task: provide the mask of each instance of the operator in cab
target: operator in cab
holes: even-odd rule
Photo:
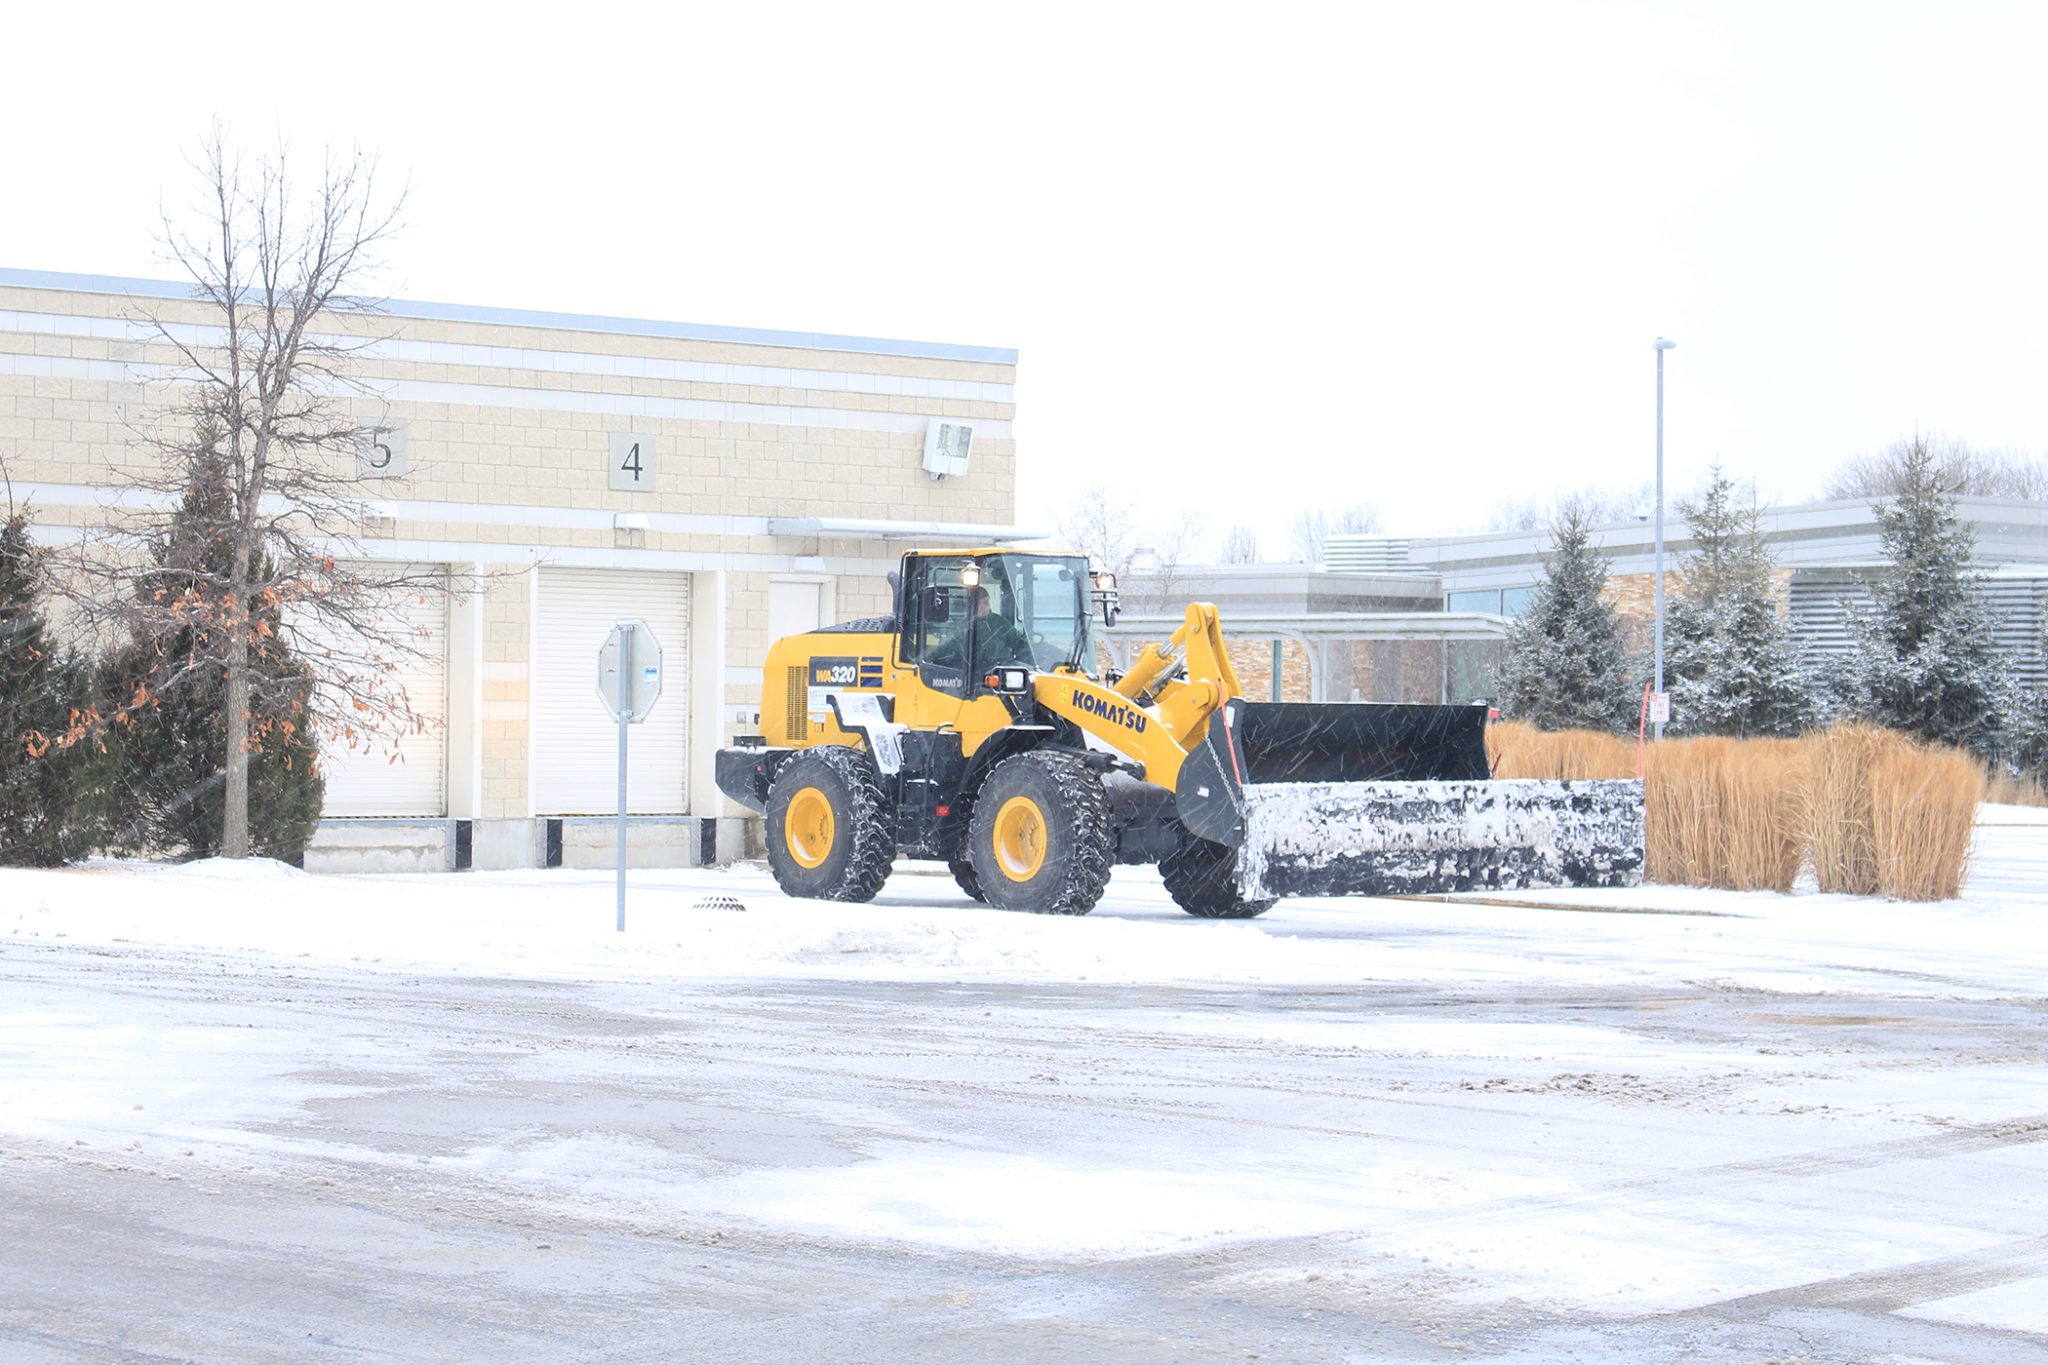
[[[939,644],[932,656],[934,662],[965,666],[971,654],[974,668],[983,668],[999,664],[1031,664],[1033,656],[1028,641],[1023,632],[1006,613],[995,611],[988,588],[978,584],[966,589],[965,612],[954,635]]]

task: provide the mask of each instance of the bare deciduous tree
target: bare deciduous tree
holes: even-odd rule
[[[1060,536],[1074,549],[1088,556],[1093,567],[1114,572],[1123,588],[1125,610],[1141,611],[1169,604],[1181,569],[1193,560],[1204,526],[1199,514],[1185,510],[1167,515],[1166,519],[1141,524],[1128,506],[1102,485],[1089,486],[1055,519]]]
[[[1056,519],[1058,533],[1072,548],[1087,556],[1096,570],[1107,569],[1121,579],[1129,572],[1134,548],[1135,522],[1127,504],[1114,498],[1106,487],[1098,484],[1087,487]]]
[[[1335,512],[1320,508],[1302,509],[1290,522],[1288,532],[1288,551],[1291,562],[1321,564],[1325,559],[1324,541],[1333,534],[1370,534],[1378,531],[1382,524],[1378,510],[1363,504],[1356,504]]]
[[[116,472],[128,511],[81,543],[68,593],[87,624],[125,633],[156,665],[99,723],[145,724],[154,699],[188,687],[216,686],[224,693],[226,744],[222,853],[235,858],[249,855],[249,753],[264,746],[271,717],[300,711],[324,740],[359,747],[421,729],[425,717],[394,679],[393,664],[422,647],[393,610],[403,595],[446,591],[440,574],[368,567],[359,537],[371,512],[357,458],[367,424],[349,411],[350,399],[371,396],[354,363],[377,338],[352,321],[377,309],[361,295],[404,196],[380,197],[373,157],[329,155],[303,186],[283,150],[246,167],[217,127],[194,160],[205,193],[189,231],[166,212],[161,235],[168,257],[188,274],[208,321],[196,327],[164,310],[141,312],[149,342],[168,358],[160,401],[130,435],[137,462]],[[320,687],[307,698],[304,676],[279,665],[287,648],[316,665]]]
[[[1627,521],[1646,514],[1654,507],[1654,484],[1646,483],[1635,488],[1616,490],[1589,487],[1546,496],[1504,500],[1488,516],[1486,531],[1521,531],[1548,530],[1566,521],[1582,521],[1590,526]]]
[[[1151,545],[1147,549],[1144,582],[1138,585],[1132,605],[1140,610],[1168,610],[1180,607],[1178,587],[1183,570],[1193,561],[1195,549],[1203,538],[1203,522],[1199,513],[1184,509],[1170,520],[1154,527]]]
[[[1916,438],[1898,441],[1878,452],[1857,456],[1843,462],[1827,477],[1822,495],[1830,500],[1871,497],[1894,498],[1911,488],[1910,465],[1923,453],[1932,453],[1937,484],[1953,495],[2048,501],[2048,461],[2027,458],[2012,452],[1978,450],[1955,438]]]
[[[1251,527],[1240,523],[1230,528],[1223,540],[1220,553],[1220,563],[1233,565],[1254,564],[1261,562],[1261,550],[1257,534]]]

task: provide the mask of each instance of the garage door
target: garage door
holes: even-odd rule
[[[359,670],[364,650],[388,656],[383,667],[385,690],[402,688],[411,708],[426,722],[424,731],[397,736],[373,736],[368,749],[346,747],[340,738],[323,742],[322,763],[327,783],[323,814],[328,817],[439,817],[446,812],[446,672],[449,602],[445,590],[408,590],[398,593],[379,611],[374,630],[390,641],[403,641],[416,655],[360,641],[352,635],[338,636],[339,669]],[[445,573],[436,566],[373,565],[365,572],[427,574],[445,585]],[[322,669],[317,643],[323,635],[316,623],[307,631],[316,672]],[[348,717],[348,703],[329,701],[329,714]]]
[[[663,691],[650,715],[631,729],[628,804],[630,814],[682,814],[686,810],[688,575],[543,567],[539,570],[538,613],[534,645],[535,681],[530,747],[534,770],[536,815],[616,814],[617,727],[596,692],[597,655],[614,624],[623,618],[645,621],[663,650]]]

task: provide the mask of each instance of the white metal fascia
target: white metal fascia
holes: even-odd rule
[[[478,560],[503,565],[569,567],[692,573],[709,571],[790,573],[795,559],[790,555],[715,551],[701,552],[435,540],[402,540],[365,537],[352,543],[352,551],[371,559],[413,559],[428,563]],[[865,565],[838,559],[841,573],[856,576],[881,572],[886,559]]]
[[[830,538],[939,541],[956,541],[972,543],[1005,543],[1044,539],[1048,534],[1041,530],[991,524],[951,523],[819,517],[769,517],[767,521],[767,534],[774,536],[796,536]]]
[[[643,517],[645,530],[747,537],[767,534],[768,519],[756,516],[678,513],[634,510],[625,514],[611,508],[581,509],[518,503],[478,503],[402,498],[379,499],[380,515],[401,520],[499,525],[531,529],[616,530],[618,515]],[[16,485],[17,494],[47,505],[93,506],[131,510],[162,510],[177,505],[176,493],[114,484],[99,485],[34,482]],[[273,494],[262,504],[265,513],[277,513],[289,505]]]
[[[1016,365],[1016,349],[682,323],[653,320],[392,299],[377,303],[374,312],[393,317],[478,323],[553,331],[608,333],[801,349]],[[189,283],[101,275],[0,268],[0,287],[118,295],[133,298],[190,299],[194,291]],[[346,311],[356,301],[348,300],[339,305]]]
[[[816,430],[856,430],[903,434],[923,433],[935,414],[761,403],[739,400],[688,398],[609,393],[596,388],[558,389],[433,380],[365,378],[351,385],[338,381],[317,386],[312,391],[332,397],[377,399],[389,403],[442,404],[792,427]],[[186,365],[25,355],[0,350],[0,375],[96,380],[114,384],[192,384],[198,376]],[[995,440],[1012,437],[1012,419],[973,419],[978,430]]]
[[[1312,640],[1504,640],[1512,623],[1508,618],[1486,613],[1460,612],[1371,613],[1331,613],[1274,615],[1227,612],[1224,621],[1226,638],[1288,638],[1307,644]],[[1126,614],[1121,615],[1116,626],[1105,633],[1113,638],[1139,640],[1163,639],[1185,623],[1185,615]]]
[[[1014,403],[1013,385],[989,381],[878,374],[838,369],[657,358],[602,351],[519,348],[466,343],[417,341],[400,336],[371,340],[340,334],[321,334],[310,338],[322,344],[351,348],[359,360],[470,366],[485,370],[551,372],[929,398]],[[224,346],[227,330],[221,326],[155,322],[0,309],[0,333],[84,336],[142,346],[159,344],[159,331],[174,342],[200,348]]]

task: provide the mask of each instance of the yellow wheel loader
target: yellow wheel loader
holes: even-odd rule
[[[1641,783],[1491,781],[1484,743],[1485,706],[1258,703],[1242,696],[1214,605],[1193,603],[1170,640],[1147,647],[1124,675],[1098,673],[1093,620],[1114,624],[1118,597],[1111,576],[1092,577],[1083,556],[990,549],[905,554],[895,582],[894,612],[775,641],[765,662],[760,735],[742,737],[716,757],[719,788],[766,819],[766,849],[777,883],[791,896],[865,902],[878,892],[898,855],[945,860],[966,894],[1000,908],[1053,914],[1087,914],[1102,894],[1114,863],[1158,863],[1170,895],[1189,914],[1216,919],[1257,916],[1285,895],[1385,895],[1562,885],[1623,885],[1639,880],[1644,850]]]

